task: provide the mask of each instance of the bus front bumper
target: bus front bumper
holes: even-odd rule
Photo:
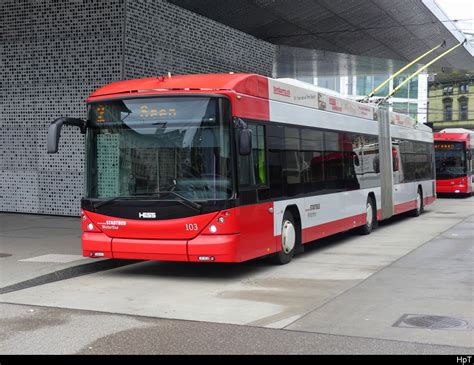
[[[469,192],[469,182],[467,177],[463,177],[461,178],[452,179],[446,180],[437,180],[436,185],[436,192],[442,194],[464,194]]]
[[[467,193],[468,190],[467,187],[463,186],[457,186],[453,187],[437,187],[437,190],[436,190],[438,194],[463,194]]]
[[[436,187],[436,192],[439,194],[463,194],[468,193],[468,189],[469,190],[467,185],[460,184],[452,185],[441,185],[438,183]]]
[[[128,239],[112,238],[102,233],[97,233],[83,232],[82,239],[83,256],[94,258],[102,258],[167,261],[192,262],[242,262],[238,253],[238,243],[240,238],[240,234],[218,235],[200,235],[191,240],[166,240],[144,239]]]

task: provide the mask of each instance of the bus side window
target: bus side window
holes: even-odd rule
[[[342,139],[343,134],[335,132],[330,132],[326,131],[324,134],[324,162],[325,184],[326,191],[337,191],[345,188],[344,163],[344,155]]]
[[[358,155],[354,150],[354,143],[358,137],[356,135],[348,133],[341,133],[340,136],[342,150],[343,156],[344,175],[345,185],[345,190],[356,190],[360,189],[360,183],[357,177],[356,169],[361,168],[361,162]]]
[[[324,132],[319,130],[309,129],[301,129],[301,148],[302,170],[302,177],[304,188],[303,187],[305,193],[319,193],[324,190]]]
[[[474,153],[474,149],[468,150],[470,151],[471,161],[470,159],[471,167],[471,172],[473,176],[474,174],[474,158],[473,160]]]
[[[301,157],[301,144],[300,129],[293,127],[284,127],[282,168],[282,172],[284,187],[284,194],[287,196],[294,196],[303,192],[302,175],[304,169]]]
[[[283,151],[282,153],[283,145],[283,135],[284,127],[270,124],[266,126],[268,158],[267,156],[269,168],[269,176],[268,176],[270,188],[270,194],[272,198],[280,198],[283,193],[282,159]]]
[[[393,170],[394,172],[399,171],[399,156],[398,152],[396,148],[392,148],[392,154],[393,166]]]

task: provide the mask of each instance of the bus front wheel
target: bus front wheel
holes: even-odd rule
[[[295,223],[293,216],[290,211],[286,211],[284,215],[282,223],[281,238],[281,250],[275,254],[270,257],[270,263],[278,265],[284,265],[289,263],[293,257],[295,250],[295,248],[298,243],[298,227]]]

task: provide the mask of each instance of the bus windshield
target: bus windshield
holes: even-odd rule
[[[435,144],[436,172],[436,179],[443,180],[452,179],[466,176],[467,171],[466,158],[464,143],[460,142],[445,141],[437,141]]]
[[[204,97],[158,97],[100,102],[89,105],[88,131],[86,141],[86,198],[106,199],[116,197],[161,197],[163,192],[174,192],[190,200],[214,200],[229,199],[232,193],[229,124],[220,117],[218,98]]]

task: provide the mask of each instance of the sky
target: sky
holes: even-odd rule
[[[458,28],[462,31],[467,31],[474,32],[474,0],[435,0],[437,4],[441,7],[450,19],[455,20],[464,20],[455,23]]]

